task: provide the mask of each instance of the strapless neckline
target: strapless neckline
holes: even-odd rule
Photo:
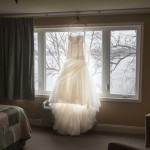
[[[69,37],[73,37],[74,38],[78,37],[82,37],[84,36],[80,35],[75,36],[69,35]]]
[[[75,39],[82,38],[84,37],[81,35],[73,36],[69,35],[69,39],[71,38]]]
[[[68,41],[75,43],[73,42],[77,43],[82,42],[83,38],[84,37],[80,35],[76,36],[72,36],[70,35],[68,39],[70,40]]]

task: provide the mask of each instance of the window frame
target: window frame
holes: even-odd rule
[[[143,45],[142,39],[143,27],[143,23],[137,23],[135,24],[126,24],[112,25],[100,26],[102,25],[97,25],[86,27],[86,30],[92,28],[102,30],[102,41],[103,57],[102,74],[103,80],[102,78],[102,82],[103,92],[102,90],[103,96],[98,95],[100,99],[106,101],[112,101],[131,102],[141,102],[141,91],[142,81],[141,83],[142,75],[142,51]],[[137,42],[136,61],[136,92],[135,96],[128,95],[110,94],[108,88],[109,90],[110,80],[110,38],[111,40],[110,34],[112,30],[132,30],[130,29],[137,30]],[[44,34],[47,32],[55,31],[57,32],[62,31],[60,32],[64,31],[68,32],[68,28],[60,27],[56,28],[52,27],[53,28],[34,28],[34,32],[38,32],[38,59],[38,70],[40,70],[38,74],[39,90],[35,92],[36,97],[37,96],[43,96],[51,94],[52,91],[46,91],[45,76],[46,76],[45,72],[45,68],[42,66],[45,66],[46,58],[45,54],[46,50],[42,51],[45,47],[46,43]]]
[[[141,92],[140,85],[142,85],[141,80],[141,74],[142,51],[142,24],[138,24],[134,25],[130,25],[112,26],[108,26],[106,30],[104,31],[107,33],[103,34],[105,37],[103,39],[108,42],[103,42],[104,45],[103,49],[106,49],[102,52],[106,51],[103,57],[105,57],[104,61],[104,65],[103,65],[105,69],[102,69],[106,71],[105,72],[103,75],[104,78],[105,76],[103,87],[106,87],[103,93],[105,93],[103,98],[105,99],[109,99],[114,100],[115,98],[118,102],[118,99],[123,99],[127,101],[129,100],[130,101],[132,100],[137,102],[138,100],[140,103],[141,99]],[[136,60],[136,84],[137,84],[136,88],[136,92],[135,96],[129,95],[128,95],[110,94],[110,91],[108,91],[106,86],[108,85],[108,87],[110,86],[110,37],[111,39],[110,34],[113,29],[113,31],[115,30],[119,31],[120,30],[137,30],[137,43]],[[108,60],[109,60],[109,61],[105,61]]]

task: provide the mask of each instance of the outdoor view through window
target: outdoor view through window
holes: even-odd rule
[[[68,43],[68,35],[70,34],[74,36],[79,35],[84,35],[84,43],[85,59],[97,91],[101,97],[110,97],[117,96],[122,98],[125,97],[137,98],[139,87],[139,74],[140,70],[139,59],[139,49],[140,45],[137,43],[140,30],[136,25],[131,28],[125,27],[121,28],[105,27],[99,27],[91,28],[84,30],[79,30],[75,29],[71,32],[66,31],[60,28],[56,29],[36,29],[34,35],[34,45],[35,73],[35,90],[39,93],[43,93],[52,91],[61,69],[66,59]]]

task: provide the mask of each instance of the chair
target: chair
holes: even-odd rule
[[[134,147],[128,145],[115,142],[110,142],[108,145],[108,150],[145,150],[147,149],[142,149]],[[145,138],[146,148],[149,148],[146,150],[150,150],[150,114],[147,114],[145,117]]]
[[[110,142],[108,145],[108,150],[145,150],[147,149],[142,149],[134,147],[127,145],[115,142]]]
[[[42,121],[42,125],[45,127],[51,127],[52,128],[54,124],[54,117],[50,108],[48,100],[47,100],[43,102],[43,112]]]
[[[146,148],[150,148],[150,114],[147,114],[145,117],[145,138]]]

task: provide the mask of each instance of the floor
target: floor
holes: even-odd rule
[[[63,136],[58,134],[50,128],[34,127],[32,127],[33,132],[32,133],[32,138],[27,141],[25,146],[24,149],[25,150],[107,150],[108,144],[109,142],[113,141],[123,143],[141,148],[145,148],[145,144],[144,135],[136,135],[118,134],[102,132],[91,131],[85,134],[83,134],[79,136]]]

